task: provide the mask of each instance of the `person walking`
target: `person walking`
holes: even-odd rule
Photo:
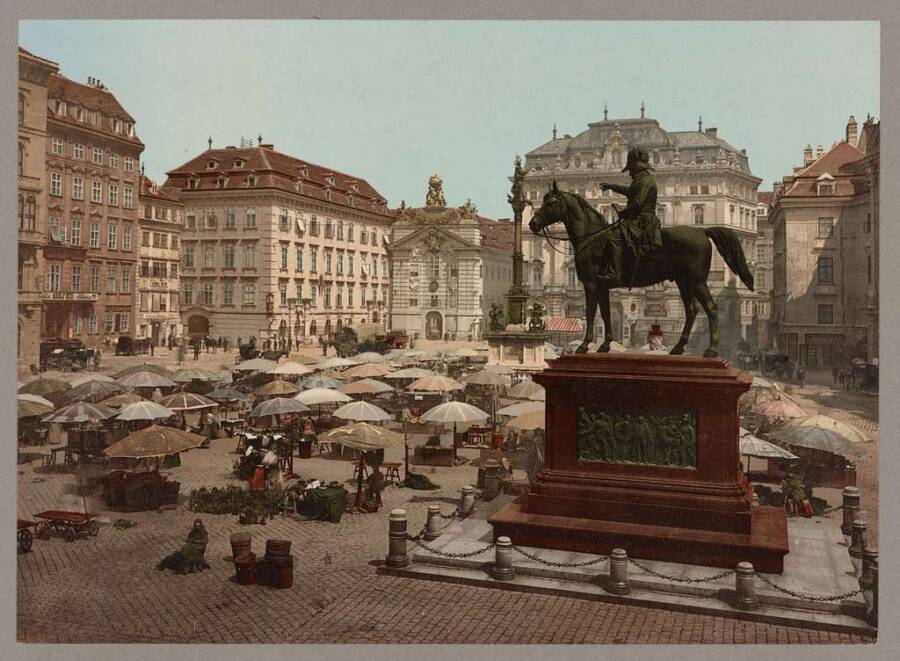
[[[194,359],[195,361],[199,360],[200,351],[201,347],[201,341],[199,338],[194,341],[193,345],[194,351]]]
[[[796,376],[799,387],[802,388],[804,387],[805,377],[805,370],[802,364],[799,364],[797,368]]]

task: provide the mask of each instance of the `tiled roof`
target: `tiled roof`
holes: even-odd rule
[[[501,222],[492,220],[479,216],[478,219],[482,240],[482,246],[501,250],[510,251],[514,250],[514,223],[510,222]]]
[[[106,117],[113,117],[122,119],[131,122],[135,121],[119,103],[113,94],[108,90],[75,82],[59,74],[52,74],[48,82],[48,98],[65,100],[68,104],[80,105],[89,110],[99,111]]]
[[[861,158],[863,154],[857,147],[844,141],[840,141],[835,144],[820,157],[813,161],[810,165],[799,171],[794,175],[797,177],[811,177],[815,178],[823,174],[828,173],[833,175],[839,172],[841,167],[846,164]]]
[[[758,203],[767,205],[771,205],[773,201],[774,197],[774,192],[770,191],[757,191],[757,199]]]
[[[167,192],[148,177],[141,175],[140,198],[143,199],[154,200],[154,199],[169,203],[181,204],[178,198],[171,194],[171,191]]]
[[[333,203],[370,211],[374,200],[378,214],[389,215],[385,207],[386,201],[366,180],[280,153],[269,147],[259,146],[255,147],[232,147],[208,150],[167,173],[168,178],[163,187],[169,189],[189,190],[187,182],[194,176],[198,181],[197,187],[190,190],[241,189],[250,187],[248,182],[251,175],[256,177],[254,188],[275,188]],[[225,178],[224,186],[220,187],[218,181],[220,176]]]
[[[24,54],[25,55],[58,68],[58,63],[42,57],[36,55],[27,50],[20,46],[19,45],[18,50],[20,55]]]
[[[843,141],[836,143],[820,157],[808,165],[798,170],[784,180],[784,192],[782,197],[794,198],[801,197],[818,196],[818,189],[819,179],[825,175],[835,183],[834,195],[839,196],[853,195],[855,191],[854,185],[848,176],[841,171],[843,167],[856,161],[863,157],[863,153],[855,146]]]

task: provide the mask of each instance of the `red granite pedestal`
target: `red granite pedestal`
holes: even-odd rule
[[[753,507],[750,487],[740,467],[738,397],[750,387],[751,378],[730,366],[725,359],[641,354],[585,354],[560,357],[533,379],[546,387],[545,466],[525,494],[490,518],[495,536],[506,535],[519,545],[607,554],[614,548],[624,548],[631,557],[729,568],[746,559],[760,572],[781,573],[788,546],[786,518],[782,508]],[[642,444],[638,458],[622,459],[624,444]]]

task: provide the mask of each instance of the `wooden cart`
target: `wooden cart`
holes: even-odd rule
[[[99,532],[99,525],[95,519],[83,512],[49,510],[35,515],[35,517],[42,520],[36,525],[36,535],[42,539],[48,538],[52,532],[59,532],[67,541],[72,542],[78,537],[96,536]]]
[[[33,536],[31,528],[37,526],[37,522],[19,519],[17,521],[17,547],[18,553],[26,553],[31,550],[33,542]]]

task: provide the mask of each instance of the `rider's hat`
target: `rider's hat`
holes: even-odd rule
[[[653,170],[649,163],[649,157],[646,151],[639,147],[634,147],[628,151],[627,158],[627,162],[625,166],[621,171],[624,172],[629,170],[632,166],[636,165],[648,170]]]

